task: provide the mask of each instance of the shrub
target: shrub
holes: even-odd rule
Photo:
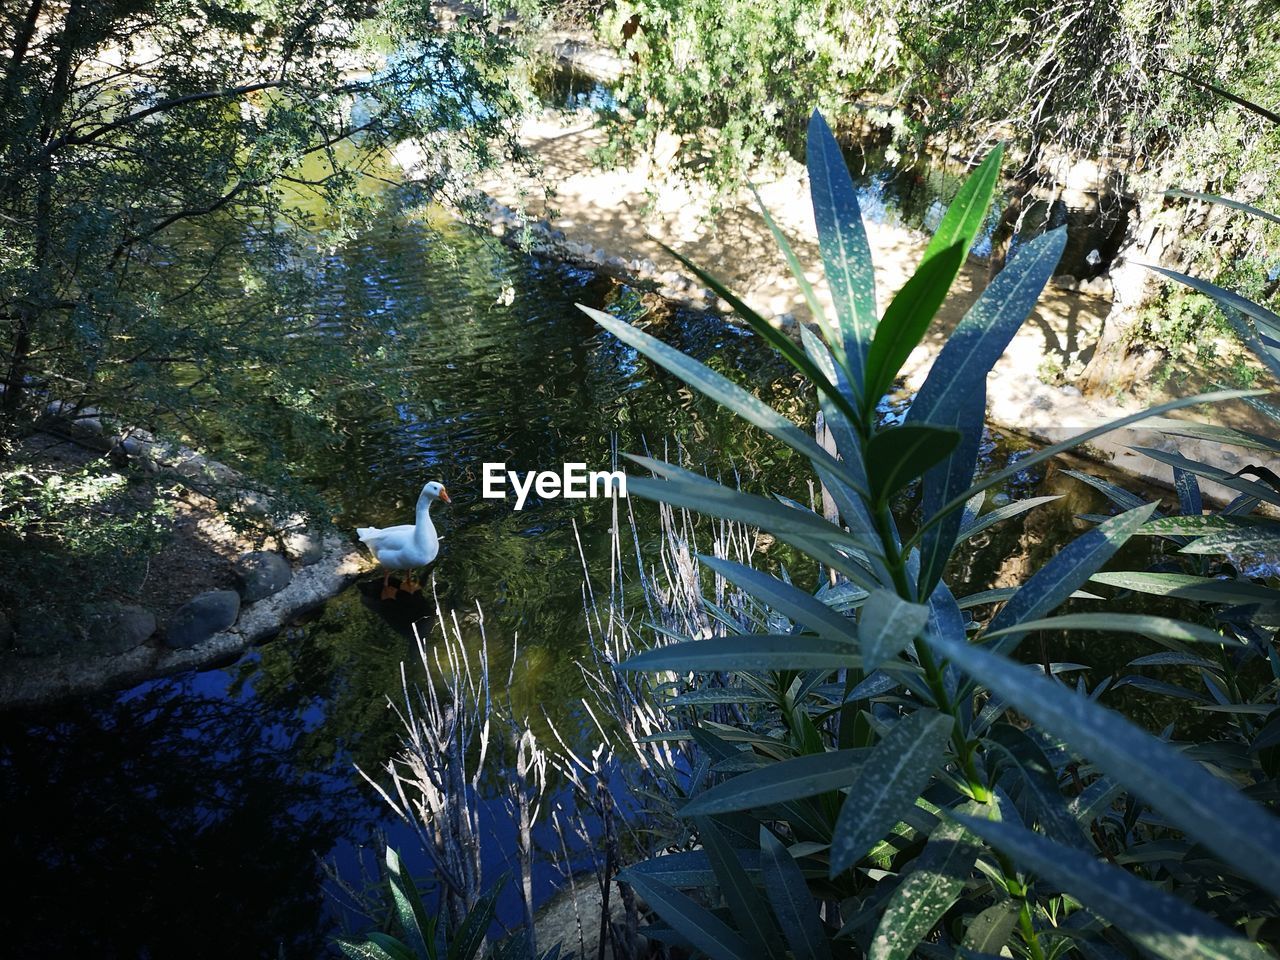
[[[1120,427],[1145,421],[1170,430],[1163,416],[1182,407],[1246,395],[1228,390],[1167,403],[1087,431],[975,482],[988,372],[1028,314],[1061,254],[1066,234],[1059,229],[1034,240],[992,281],[948,340],[903,422],[879,425],[875,408],[945,297],[982,223],[999,170],[1000,150],[988,157],[956,196],[914,275],[877,318],[873,270],[855,195],[836,142],[817,113],[809,126],[808,159],[814,210],[835,315],[823,310],[780,232],[773,231],[812,309],[821,337],[804,330],[802,350],[693,264],[683,261],[814,384],[837,450],[833,456],[800,427],[713,371],[613,316],[582,308],[615,336],[807,458],[839,510],[835,524],[795,503],[751,495],[650,457],[632,458],[656,476],[629,478],[631,494],[761,528],[838,575],[840,589],[812,595],[784,579],[714,556],[700,561],[769,608],[764,630],[666,641],[623,662],[618,669],[656,673],[655,685],[720,671],[729,681],[708,703],[733,702],[741,719],[702,720],[680,734],[696,741],[709,774],[680,811],[697,830],[701,849],[650,858],[623,875],[662,920],[647,932],[714,957],[945,956],[1081,956],[1255,957],[1280,895],[1280,821],[1264,804],[1274,803],[1274,783],[1249,751],[1249,733],[1226,743],[1176,743],[1146,731],[1098,702],[1107,686],[1070,688],[1050,671],[1014,660],[1021,639],[1038,630],[1133,633],[1157,639],[1177,658],[1198,656],[1231,676],[1249,648],[1269,658],[1272,677],[1257,684],[1258,701],[1235,702],[1236,686],[1218,683],[1220,711],[1273,725],[1279,660],[1269,629],[1245,637],[1226,620],[1216,628],[1165,616],[1114,612],[1104,601],[1095,611],[1051,614],[1092,580],[1131,590],[1158,582],[1164,594],[1271,612],[1280,592],[1250,581],[1165,573],[1117,574],[1099,571],[1131,537],[1189,521],[1157,517],[1157,505],[1111,489],[1124,511],[1096,522],[1019,586],[957,599],[947,585],[947,559],[968,536],[1037,507],[1039,500],[1017,501],[981,514],[984,492],[1015,473]],[[1246,503],[1205,519],[1190,475],[1222,476],[1175,461],[1184,512],[1204,531],[1164,530],[1185,537],[1231,527]],[[896,493],[920,483],[919,523],[909,530],[889,510]],[[1273,487],[1227,476],[1256,500],[1280,503]],[[985,623],[967,620],[967,608],[1000,604]]]

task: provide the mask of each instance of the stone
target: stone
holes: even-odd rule
[[[324,551],[323,537],[315,530],[310,528],[299,528],[287,531],[281,535],[281,539],[284,551],[289,558],[303,566],[308,566],[317,562],[322,558]]]
[[[234,568],[238,587],[243,603],[252,603],[272,595],[288,586],[292,578],[292,571],[288,561],[282,554],[271,551],[254,551],[242,555],[235,561]]]
[[[240,606],[240,594],[231,590],[217,590],[199,594],[174,613],[166,628],[164,641],[167,646],[174,649],[189,649],[207,640],[216,633],[233,625],[238,617]]]
[[[18,610],[13,627],[16,650],[23,655],[46,656],[59,655],[73,652],[83,640],[83,632],[67,620],[43,608],[31,607]]]
[[[157,623],[154,614],[140,606],[130,604],[106,603],[89,608],[86,619],[87,634],[86,643],[91,652],[110,654],[124,653],[142,644],[155,633]]]

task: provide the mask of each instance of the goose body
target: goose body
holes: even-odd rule
[[[438,554],[440,541],[430,516],[430,505],[437,499],[449,503],[450,499],[442,484],[433,480],[423,487],[417,502],[415,523],[382,528],[370,527],[356,528],[357,536],[370,550],[377,562],[385,570],[383,597],[394,596],[395,591],[390,588],[388,580],[391,571],[404,571],[426,566],[435,560]]]

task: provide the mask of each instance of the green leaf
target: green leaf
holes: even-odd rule
[[[433,930],[433,925],[427,917],[419,894],[410,876],[403,871],[398,853],[389,846],[385,855],[389,885],[397,918],[409,946],[420,958],[426,958],[429,954],[427,939],[428,932]]]
[[[962,241],[930,257],[926,258],[889,304],[878,326],[868,351],[866,385],[863,401],[864,410],[871,411],[888,390],[911,353],[920,342],[948,293],[950,286],[965,259],[967,248]]]
[[[853,376],[853,386],[860,396],[863,391],[867,351],[877,325],[874,273],[869,245],[852,181],[839,146],[822,116],[815,110],[809,121],[807,143],[807,165],[820,250],[842,337],[830,346]]]
[[[991,621],[990,631],[1005,634],[998,647],[1006,652],[1011,651],[1026,632],[1007,629],[1052,611],[1062,603],[1110,558],[1154,514],[1157,504],[1151,503],[1115,516],[1072,541],[1029,578]]]
[[[419,960],[409,947],[396,938],[378,931],[372,931],[366,934],[367,940],[377,945],[397,960]]]
[[[957,544],[974,536],[995,524],[1012,518],[1046,503],[1061,499],[1060,494],[1030,498],[1010,503],[992,510],[979,516],[971,522],[963,526],[957,536]]]
[[[1086,853],[1053,842],[1012,823],[994,821],[954,814],[956,819],[1024,867],[1045,878],[1120,929],[1142,947],[1170,960],[1199,960],[1217,958],[1236,960],[1260,960],[1267,955],[1257,946],[1233,934],[1231,930],[1172,895]]]
[[[981,954],[1000,956],[1002,948],[1007,944],[1017,922],[1019,911],[1018,903],[1011,900],[1005,900],[983,910],[970,921],[961,944],[962,948]]]
[[[856,423],[857,413],[849,400],[803,351],[791,337],[770,323],[729,290],[723,283],[666,244],[655,238],[655,242],[692,272],[719,297],[725,300],[746,324],[806,377],[846,416]],[[795,259],[781,232],[776,229],[765,210],[766,220],[791,260]],[[814,298],[810,304],[811,310],[821,307]],[[814,315],[825,323],[825,318],[818,312]],[[802,269],[796,276],[804,278]],[[810,288],[807,295],[813,295]]]
[[[1167,744],[1146,733],[1124,717],[1046,677],[1042,673],[966,643],[929,635],[927,641],[938,653],[1004,699],[1045,730],[1059,736],[1117,782],[1122,783],[1179,827],[1273,894],[1280,895],[1280,820]]]
[[[1280,216],[1252,205],[1218,195],[1175,188],[1165,190],[1165,197],[1179,197],[1199,200],[1224,206],[1250,214],[1280,224]]]
[[[1221,644],[1228,642],[1224,636],[1210,628],[1162,616],[1100,612],[1096,613],[1077,613],[1023,622],[1011,627],[988,631],[983,635],[989,638],[1017,632],[1027,633],[1039,630],[1068,630],[1128,633],[1179,641]]]
[[[1214,603],[1246,604],[1267,603],[1280,603],[1280,591],[1247,581],[1219,579],[1183,574],[1122,571],[1096,574],[1091,577],[1091,581],[1141,593]]]
[[[1252,553],[1265,554],[1269,557],[1280,555],[1280,528],[1272,526],[1256,526],[1248,529],[1226,530],[1209,534],[1183,547],[1180,552],[1189,554],[1242,553]]]
[[[1004,153],[1004,144],[1000,142],[968,177],[948,207],[924,254],[925,261],[958,243],[968,252],[981,231],[998,181]]]
[[[664,703],[670,706],[692,706],[728,703],[764,703],[771,704],[776,702],[776,698],[759,692],[738,687],[723,687],[689,691],[667,699]]]
[[[627,868],[619,878],[630,885],[672,929],[696,948],[715,960],[740,960],[752,953],[744,939],[715,915],[679,891],[657,879]]]
[[[1064,441],[1040,449],[1020,459],[1015,463],[980,480],[944,504],[918,528],[916,532],[904,545],[904,551],[916,545],[946,516],[962,509],[972,496],[979,492],[999,485],[1034,465],[1046,461],[1098,437],[1146,419],[1195,405],[1255,396],[1266,392],[1259,390],[1223,390],[1175,400],[1109,422],[1082,432]]]
[[[715,785],[695,795],[680,811],[681,816],[701,816],[747,810],[810,797],[849,786],[854,780],[858,763],[867,753],[859,748],[795,757],[744,773]]]
[[[1135,446],[1130,448],[1151,458],[1183,470],[1189,473],[1210,479],[1224,486],[1255,497],[1264,502],[1280,506],[1280,492],[1267,484],[1236,475],[1211,465],[1191,460],[1180,455],[1152,448]]]
[[[960,441],[960,433],[953,429],[936,427],[928,424],[905,424],[880,430],[869,441],[866,454],[872,502],[878,507],[886,505],[894,494],[925,473],[931,467],[947,457]]]
[[[1252,301],[1238,294],[1209,282],[1180,273],[1154,264],[1131,261],[1191,288],[1215,300],[1221,305],[1250,317],[1265,328],[1272,337],[1280,337],[1280,316]]]
[[[775,577],[741,564],[707,555],[698,555],[701,563],[737,585],[774,610],[819,635],[838,642],[855,643],[857,639],[857,630],[853,621],[837,612],[813,596]]]
[[[961,525],[961,517],[951,515],[951,502],[967,490],[966,500],[978,491],[969,489],[976,469],[979,442],[986,411],[986,377],[1028,315],[1060,258],[1066,239],[1065,229],[1059,228],[1034,239],[993,279],[948,338],[912,404],[906,422],[959,428],[964,438],[947,459],[926,474],[922,506],[927,521],[914,539],[924,539],[918,593],[927,597],[941,576]]]
[[[788,850],[763,824],[760,828],[760,861],[766,890],[779,924],[796,960],[830,960],[830,947],[818,913],[818,906],[809,893],[803,874]]]
[[[1173,516],[1154,519],[1145,524],[1136,532],[1140,535],[1177,536],[1202,536],[1213,532],[1256,529],[1263,521],[1256,518],[1250,518],[1216,515],[1195,515],[1191,516]]]
[[[860,665],[858,647],[811,636],[789,635],[742,635],[687,641],[642,652],[617,665],[615,669],[625,671],[672,671],[678,673],[701,671],[726,671],[735,672],[769,670],[835,669]]]
[[[766,903],[740,861],[738,853],[732,847],[722,831],[711,817],[698,817],[696,823],[699,835],[715,874],[719,889],[741,934],[749,947],[753,948],[752,956],[763,955],[781,960],[785,952]]]
[[[870,948],[870,960],[906,960],[958,898],[979,854],[979,847],[974,836],[955,820],[943,820],[931,832],[922,852],[908,867],[909,871],[898,885],[885,908]],[[969,804],[968,809],[978,811],[978,804]]]
[[[830,874],[834,878],[854,866],[909,811],[941,762],[954,723],[951,718],[930,710],[921,709],[897,722],[861,762],[837,820],[832,840]]]
[[[1280,442],[1272,438],[1224,426],[1170,418],[1155,418],[1147,422],[1147,427],[1171,435],[1231,444],[1246,448],[1280,452]]]
[[[890,590],[878,589],[872,591],[861,609],[858,628],[863,670],[869,672],[895,657],[921,633],[929,619],[929,607],[904,601]]]
[[[731,411],[856,487],[842,466],[804,431],[754,395],[713,370],[654,337],[611,315],[581,304],[576,305],[603,328],[659,365]]]
[[[448,947],[446,960],[474,960],[482,946],[494,919],[500,882],[488,893],[482,896],[464,918]]]
[[[352,960],[402,960],[406,957],[412,960],[411,954],[401,944],[404,954],[395,954],[388,951],[371,940],[357,941],[341,938],[336,938],[335,944],[343,954]]]
[[[657,880],[670,887],[687,889],[708,887],[718,882],[706,850],[696,850],[665,854],[628,866],[624,872],[628,875],[639,875]],[[760,869],[758,852],[754,850],[739,851],[739,858],[748,874],[759,875]]]

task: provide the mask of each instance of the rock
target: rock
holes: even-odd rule
[[[236,591],[218,590],[199,594],[177,611],[170,620],[166,628],[164,641],[167,646],[174,649],[185,649],[193,647],[208,639],[214,634],[231,626],[237,619],[240,607],[240,596]]]
[[[7,648],[12,644],[14,633],[12,625],[7,615],[2,611],[0,611],[0,651]]]
[[[73,652],[83,639],[83,631],[65,619],[45,609],[28,607],[17,612],[13,626],[15,646],[19,653],[36,656],[51,656]]]
[[[95,653],[117,654],[126,652],[142,644],[155,632],[157,624],[153,613],[137,605],[107,603],[90,608],[86,615],[87,645]]]
[[[1080,287],[1080,280],[1072,275],[1066,274],[1052,276],[1050,283],[1056,288],[1071,291],[1077,291]]]
[[[300,528],[287,531],[281,535],[281,540],[285,554],[294,561],[306,567],[319,561],[323,555],[324,545],[322,536],[315,530],[308,528]]]
[[[288,586],[292,578],[292,571],[288,560],[281,554],[270,551],[255,551],[243,555],[236,560],[234,566],[238,586],[243,603],[252,603],[276,593]]]
[[[1106,299],[1113,297],[1114,292],[1111,280],[1108,276],[1099,276],[1081,283],[1078,288],[1081,293]]]

